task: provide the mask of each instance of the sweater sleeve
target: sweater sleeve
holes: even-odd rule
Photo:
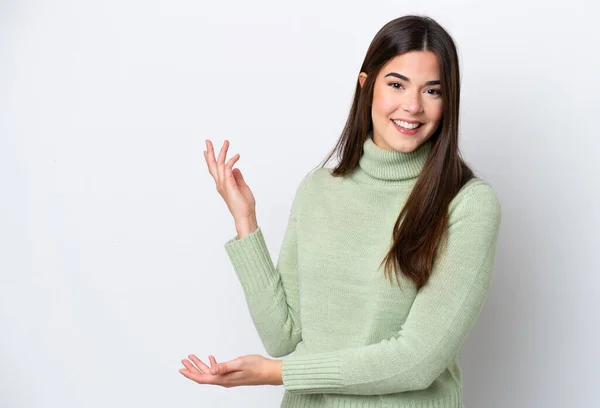
[[[271,258],[260,226],[252,233],[241,239],[236,236],[227,241],[224,246],[242,287],[254,325],[268,354],[273,357],[282,357],[292,353],[301,339],[302,329],[300,320],[297,263],[297,227],[301,194],[304,183],[303,179],[296,190],[276,267]]]
[[[501,217],[500,203],[488,183],[480,183],[473,186],[465,193],[451,215],[448,228],[448,245],[444,252],[436,258],[428,283],[417,293],[405,322],[392,338],[368,345],[307,355],[296,355],[285,358],[282,363],[282,377],[285,388],[292,394],[332,393],[365,395],[388,394],[428,388],[457,355],[462,344],[473,326],[486,298],[491,278]]]

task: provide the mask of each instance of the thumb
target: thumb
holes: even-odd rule
[[[210,373],[213,375],[222,375],[239,369],[239,365],[237,361],[235,360],[225,363],[221,363],[217,364],[211,368]]]
[[[213,375],[225,374],[228,367],[225,363],[219,363],[210,368],[210,373]]]
[[[240,170],[238,168],[234,168],[232,171],[232,174],[238,187],[246,187],[247,185]]]

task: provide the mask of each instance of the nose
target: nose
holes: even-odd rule
[[[419,90],[411,92],[406,92],[405,96],[401,104],[401,108],[407,112],[414,114],[421,113],[423,109],[421,98]]]

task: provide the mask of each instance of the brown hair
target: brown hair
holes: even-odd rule
[[[380,265],[385,262],[384,274],[392,282],[392,269],[398,270],[415,283],[418,291],[427,283],[431,272],[439,243],[447,244],[448,208],[451,201],[466,182],[475,177],[474,173],[461,158],[458,142],[460,91],[459,65],[455,43],[447,31],[434,20],[425,16],[408,15],[394,19],[382,27],[371,42],[360,70],[368,75],[361,88],[358,78],[349,115],[337,144],[320,166],[325,165],[336,151],[340,162],[330,173],[336,177],[348,175],[356,168],[363,153],[362,147],[372,129],[371,108],[375,80],[382,67],[395,56],[412,51],[430,51],[436,54],[440,66],[443,109],[442,118],[438,127],[429,140],[432,144],[431,151],[415,184],[395,224],[393,231],[393,244]],[[396,271],[396,281],[400,287],[399,275]]]

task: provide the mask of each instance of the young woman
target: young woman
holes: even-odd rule
[[[434,20],[419,16],[404,16],[387,23],[374,37],[358,75],[353,103],[344,130],[325,164],[337,150],[340,163],[331,170],[323,165],[299,182],[276,268],[273,264],[255,215],[255,200],[239,169],[233,169],[239,154],[225,162],[229,142],[225,141],[216,160],[209,140],[205,156],[211,176],[235,220],[237,235],[224,244],[244,292],[253,321],[268,354],[281,360],[251,355],[220,363],[210,356],[210,367],[193,355],[182,361],[185,367],[179,372],[198,383],[228,387],[261,384],[284,385],[285,391],[281,407],[462,407],[462,376],[457,361],[458,354],[486,299],[492,273],[501,216],[500,202],[489,184],[476,177],[460,156],[458,140],[460,88],[459,65],[455,45],[449,34]]]

